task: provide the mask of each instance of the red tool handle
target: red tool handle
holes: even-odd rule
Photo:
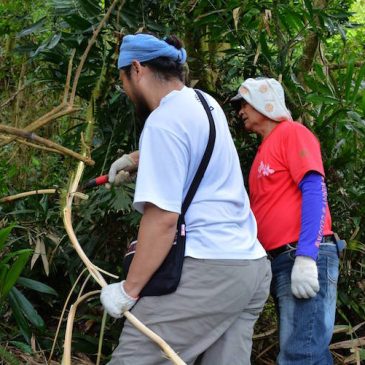
[[[108,182],[108,175],[103,175],[89,180],[83,185],[83,189],[86,189],[94,187],[101,185],[102,185]]]

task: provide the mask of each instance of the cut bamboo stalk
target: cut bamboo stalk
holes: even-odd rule
[[[63,211],[64,223],[66,231],[74,248],[84,263],[95,280],[101,287],[105,287],[107,284],[105,280],[97,268],[89,259],[82,249],[74,232],[72,222],[72,204],[74,195],[72,192],[77,190],[79,182],[81,179],[85,165],[80,160],[75,175],[70,184],[66,198],[66,203]],[[133,314],[127,311],[122,314],[139,330],[159,346],[163,350],[169,360],[170,359],[175,365],[187,365],[166,342],[137,319]],[[71,353],[71,342],[72,335],[72,331],[71,334],[66,333],[64,349],[64,361],[63,365],[71,365]],[[72,330],[72,324],[66,324]],[[72,319],[73,320],[74,312],[68,321]],[[77,301],[78,304],[85,295]]]
[[[75,158],[84,162],[88,165],[92,166],[96,163],[88,157],[81,155],[78,153],[66,148],[47,139],[39,136],[32,132],[30,132],[20,129],[4,125],[0,125],[0,132],[15,135],[18,137],[33,141],[46,146],[50,148],[55,149],[64,155],[66,155]]]
[[[40,194],[53,194],[57,192],[57,189],[39,189],[41,190],[37,190],[26,192],[20,193],[15,195],[4,197],[0,199],[0,203],[8,202],[22,198],[29,196]]]

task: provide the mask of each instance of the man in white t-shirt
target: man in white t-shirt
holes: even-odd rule
[[[200,364],[219,365],[250,364],[253,327],[268,297],[271,277],[270,265],[264,250],[257,239],[257,228],[244,185],[237,153],[222,109],[211,96],[204,94],[212,114],[216,130],[216,138],[211,158],[206,171],[192,202],[185,216],[186,230],[186,245],[182,276],[177,290],[171,294],[159,296],[145,296],[138,300],[139,294],[165,259],[172,246],[182,203],[201,161],[208,141],[209,125],[207,114],[193,89],[184,86],[182,65],[186,59],[186,54],[179,40],[174,36],[161,41],[150,34],[125,35],[120,51],[118,65],[124,90],[135,105],[138,114],[146,119],[140,139],[140,151],[122,157],[113,164],[109,173],[109,181],[113,183],[118,170],[135,168],[138,162],[138,171],[134,201],[134,207],[143,214],[139,228],[137,249],[125,281],[109,285],[102,290],[101,301],[109,314],[117,318],[130,309],[145,324],[165,340],[187,364],[193,364],[199,358]],[[119,345],[114,352],[109,364],[151,365],[168,364],[168,360],[162,357],[158,348],[127,321],[124,326]]]

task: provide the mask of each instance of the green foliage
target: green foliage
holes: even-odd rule
[[[356,325],[365,320],[363,275],[365,234],[364,228],[365,206],[365,103],[363,27],[364,0],[328,0],[323,9],[310,0],[292,1],[270,0],[262,2],[230,0],[138,1],[132,0],[125,3],[121,11],[116,8],[90,52],[80,76],[76,103],[81,109],[79,113],[57,120],[38,131],[41,135],[76,151],[81,150],[80,135],[86,130],[89,119],[96,120],[90,146],[95,165],[85,170],[84,180],[106,173],[111,163],[122,153],[137,149],[141,126],[129,101],[117,88],[118,74],[116,67],[119,43],[122,35],[140,30],[152,31],[159,35],[176,34],[183,39],[189,58],[189,79],[195,86],[211,93],[221,102],[227,114],[246,178],[259,141],[243,131],[227,101],[245,78],[259,76],[281,77],[292,114],[315,132],[321,142],[329,191],[329,200],[335,230],[350,244],[343,259],[339,291],[338,321]],[[73,76],[90,38],[110,3],[87,0],[53,0],[48,2],[7,1],[0,5],[0,32],[6,36],[0,42],[0,95],[7,103],[0,111],[4,123],[22,127],[60,103],[65,83],[70,56],[74,51]],[[64,301],[83,266],[66,237],[60,214],[60,195],[42,196],[38,195],[0,206],[0,216],[3,228],[10,221],[18,222],[12,232],[12,244],[5,244],[3,237],[9,237],[10,227],[0,230],[0,263],[2,304],[13,315],[6,320],[8,326],[20,329],[9,333],[0,324],[0,336],[16,341],[20,333],[28,342],[31,334],[36,334],[37,340],[46,350],[50,348],[50,339],[43,329],[54,331],[55,323],[48,313],[50,306],[55,317],[60,314]],[[136,236],[139,214],[130,209],[135,185],[130,185],[110,190],[99,188],[86,192],[90,199],[80,202],[75,198],[73,217],[76,234],[87,256],[97,265],[118,274],[122,274],[121,261],[127,243]],[[2,147],[0,163],[0,197],[24,191],[56,186],[63,192],[77,163],[69,158],[17,144]],[[100,325],[99,305],[96,299],[81,308],[75,326],[74,349],[92,354],[97,350],[96,336]],[[28,246],[38,242],[45,247],[50,272],[47,277],[38,259],[31,270],[26,266],[31,251]],[[275,325],[273,305],[269,304],[256,331],[265,331]],[[106,333],[104,353],[110,352],[119,334],[119,328],[111,327]],[[24,92],[17,92],[25,85]],[[93,283],[86,286],[95,289]]]
[[[5,252],[1,254],[0,259],[0,303],[5,299],[14,285],[18,279],[26,264],[32,251],[33,250],[27,249],[19,250],[13,252]],[[5,242],[9,235],[13,227],[11,226],[0,230],[0,250],[6,251]]]
[[[6,364],[13,365],[20,365],[20,361],[11,353],[8,351],[2,346],[0,346],[0,359],[4,361]]]

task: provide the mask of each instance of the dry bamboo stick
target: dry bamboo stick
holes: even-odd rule
[[[22,198],[33,195],[42,194],[52,194],[56,193],[57,189],[39,189],[41,190],[37,190],[26,192],[20,193],[15,195],[4,197],[0,199],[0,203],[8,202]]]
[[[63,109],[66,105],[62,102],[61,104],[54,108],[50,111],[31,123],[26,127],[23,129],[28,131],[28,132],[36,130],[38,127],[38,125],[43,125],[43,121],[46,120],[53,115],[58,114],[59,111]],[[4,146],[10,143],[16,139],[16,137],[11,137],[5,141],[0,143],[0,147]]]
[[[73,228],[71,215],[72,211],[73,194],[71,192],[77,190],[79,182],[82,176],[84,168],[84,163],[80,161],[78,165],[74,179],[71,181],[66,198],[66,203],[63,210],[64,224],[67,233],[73,246],[95,280],[102,287],[107,285],[106,281],[97,269],[95,265],[91,263],[91,262],[82,249],[78,241]],[[158,345],[172,362],[177,365],[186,365],[168,344],[160,337],[138,320],[133,314],[126,310],[123,314],[134,326]],[[66,343],[66,341],[71,341],[72,335],[66,334],[64,347],[65,355],[65,361],[63,365],[71,365],[71,362],[66,362],[71,358],[71,344]],[[71,326],[71,332],[73,326],[68,324],[68,327]],[[70,352],[69,354],[66,354],[66,350]]]
[[[163,339],[147,327],[141,322],[130,312],[126,310],[123,314],[135,327],[159,346],[173,363],[177,365],[187,365],[177,354]]]
[[[33,148],[40,149],[49,152],[55,153],[62,154],[61,152],[55,149],[50,148],[43,146],[35,144],[32,143],[22,139],[17,139],[17,142],[23,144],[24,144]]]
[[[48,363],[50,363],[53,356],[54,351],[56,344],[56,342],[61,326],[65,312],[70,299],[73,292],[81,278],[87,269],[86,266],[81,273],[79,275],[75,281],[70,291],[69,292],[63,307],[61,314],[59,318],[58,324],[53,341],[52,346],[49,357],[48,358]]]
[[[68,316],[66,328],[64,347],[64,356],[62,360],[62,365],[71,365],[71,353],[72,333],[74,320],[78,304],[92,296],[96,295],[100,293],[100,290],[96,290],[98,291],[93,291],[86,294],[77,299],[77,301],[72,305],[71,306]]]
[[[340,349],[351,348],[360,347],[360,348],[365,346],[365,337],[360,337],[362,338],[356,338],[349,340],[342,341],[335,343],[330,344],[329,348],[332,349]]]
[[[71,56],[68,65],[68,69],[67,73],[66,82],[64,90],[63,102],[66,106],[69,93],[70,85],[72,70],[73,59],[76,52],[76,49],[73,49],[71,53]],[[69,104],[72,106],[73,106],[73,104]]]
[[[41,194],[53,194],[57,192],[57,189],[37,189],[37,190],[26,192],[20,193],[15,195],[4,197],[0,199],[0,203],[7,202],[34,195]],[[80,192],[74,192],[75,196],[81,199],[85,200],[89,199],[87,195]],[[113,277],[115,277],[116,276],[106,272],[104,273],[106,273]]]
[[[91,159],[64,147],[49,140],[41,137],[32,132],[28,132],[21,129],[3,125],[0,125],[0,132],[15,135],[18,137],[37,142],[50,148],[58,150],[61,154],[75,158],[82,161],[91,166],[96,163]]]

